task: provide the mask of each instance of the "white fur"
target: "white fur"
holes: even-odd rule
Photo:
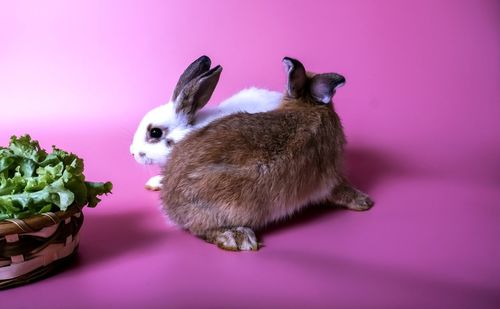
[[[155,108],[151,110],[144,116],[137,129],[134,135],[130,150],[137,162],[144,164],[164,164],[170,151],[164,143],[147,143],[147,129],[149,125],[156,127],[167,128],[171,132],[185,127],[185,122],[176,115],[174,105],[172,102],[166,104]],[[140,156],[141,151],[146,156]]]
[[[159,191],[161,188],[161,183],[162,177],[161,175],[157,175],[152,177],[151,177],[146,183],[145,187],[150,190],[157,191]]]
[[[198,128],[200,128],[217,119],[230,114],[238,112],[247,112],[251,113],[264,112],[277,108],[282,97],[282,93],[256,88],[251,88],[243,90],[224,101],[215,107],[207,107],[201,110],[197,113],[194,125],[189,126],[184,116],[175,114],[175,104],[171,101],[148,112],[141,121],[134,136],[130,150],[137,162],[143,164],[147,164],[166,165],[172,147],[167,145],[165,142],[151,143],[147,143],[147,130],[148,126],[163,128],[168,130],[166,138],[172,140],[176,143],[183,139],[189,133]],[[140,153],[146,154],[142,157]]]

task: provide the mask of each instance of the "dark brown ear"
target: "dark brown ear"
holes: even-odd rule
[[[292,97],[297,98],[302,96],[304,92],[304,88],[306,84],[307,80],[306,72],[304,67],[301,62],[292,58],[286,57],[283,59],[283,63],[285,66],[285,70],[287,74],[287,89],[288,95]]]
[[[181,91],[175,101],[174,100],[176,114],[182,117],[186,118],[187,124],[193,125],[196,112],[206,105],[212,95],[219,80],[222,69],[221,65],[218,65],[189,82]]]
[[[320,103],[326,104],[330,103],[335,92],[337,88],[343,85],[346,81],[344,77],[338,74],[334,73],[328,73],[324,74],[320,74],[316,75],[311,79],[310,86],[310,90],[311,94],[316,101]]]
[[[172,101],[175,101],[182,90],[187,84],[195,78],[206,72],[210,69],[211,63],[211,59],[207,56],[203,55],[191,63],[185,70],[180,77],[174,90],[172,97]]]

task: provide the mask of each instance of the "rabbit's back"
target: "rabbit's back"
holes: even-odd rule
[[[164,169],[161,196],[165,212],[174,223],[207,241],[227,250],[258,250],[260,246],[254,231],[273,221],[284,219],[296,211],[313,203],[321,202],[325,205],[338,206],[359,211],[366,210],[374,205],[369,196],[350,185],[341,170],[343,148],[345,140],[339,117],[334,111],[332,100],[338,87],[345,83],[345,77],[336,73],[309,74],[301,62],[285,56],[283,62],[287,76],[286,90],[277,110],[258,114],[239,113],[221,118],[192,133],[174,147],[169,165]]]
[[[338,159],[342,152],[344,138],[338,117],[329,105],[312,108],[281,109],[271,112],[254,114],[238,113],[216,121],[189,136],[175,147],[168,166],[164,170],[164,191],[162,195],[169,216],[180,217],[188,224],[186,217],[187,209],[183,209],[187,198],[190,205],[196,204],[199,209],[209,210],[210,214],[218,216],[219,221],[228,220],[232,225],[236,221],[244,226],[256,226],[291,213],[305,203],[321,200],[335,183],[338,170]]]

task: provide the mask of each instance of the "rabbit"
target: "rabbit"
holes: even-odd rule
[[[340,120],[333,107],[332,98],[337,88],[344,84],[346,78],[336,73],[316,74],[308,73],[298,60],[287,57],[283,59],[287,75],[287,87],[279,107],[271,111],[259,113],[236,113],[217,120],[194,132],[177,144],[171,154],[168,165],[163,169],[162,189],[160,193],[163,211],[173,223],[198,237],[223,249],[236,251],[245,250],[258,250],[261,245],[253,232],[273,222],[284,219],[310,204],[338,205],[345,208],[359,211],[369,209],[374,203],[368,195],[353,187],[344,176],[342,169],[343,149],[346,141]]]
[[[282,94],[278,92],[255,88],[245,89],[222,102],[216,107],[201,108],[209,101],[218,81],[223,67],[217,66],[210,70],[211,62],[210,57],[202,56],[189,65],[180,77],[175,88],[171,99],[168,103],[153,109],[146,114],[141,121],[134,135],[130,150],[137,162],[143,164],[152,164],[162,166],[166,164],[173,145],[179,142],[189,133],[207,124],[216,119],[235,112],[244,111],[251,113],[266,111],[276,108],[280,101]],[[157,175],[148,180],[145,187],[150,190],[159,190],[161,185],[161,176]]]

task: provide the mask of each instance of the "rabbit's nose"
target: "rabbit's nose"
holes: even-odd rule
[[[142,158],[143,156],[144,158],[146,154],[143,152],[139,152],[138,155]]]

